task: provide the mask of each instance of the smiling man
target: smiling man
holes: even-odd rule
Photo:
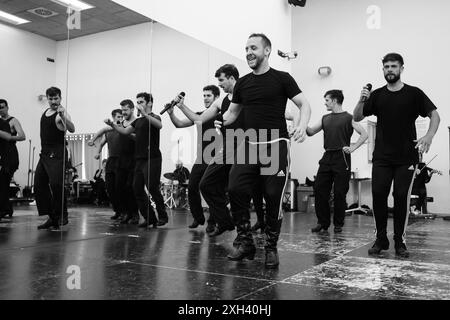
[[[266,249],[265,267],[270,268],[276,268],[279,264],[277,249],[277,244],[280,233],[283,216],[281,202],[289,175],[290,167],[289,151],[290,147],[290,139],[285,119],[286,105],[289,98],[300,110],[300,116],[296,119],[292,133],[294,140],[298,142],[304,141],[311,111],[309,103],[294,79],[289,73],[276,70],[269,66],[269,58],[272,48],[271,42],[265,34],[250,34],[245,49],[248,66],[254,71],[237,80],[234,88],[232,100],[228,110],[223,116],[223,121],[217,120],[216,127],[228,126],[236,121],[243,110],[245,117],[245,125],[248,138],[237,150],[238,161],[232,167],[229,179],[229,192],[232,212],[237,226],[239,245],[227,258],[236,261],[246,258],[253,259],[256,249],[251,232],[249,208],[252,192],[257,183],[262,183],[264,190],[264,197],[266,204],[266,226],[265,230],[266,240]],[[271,156],[260,156],[264,153]]]

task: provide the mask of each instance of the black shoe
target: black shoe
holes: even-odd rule
[[[63,218],[63,220],[58,222],[58,226],[64,226],[68,224],[68,218],[66,217],[67,218]]]
[[[277,268],[279,264],[279,260],[278,256],[277,249],[269,249],[271,250],[266,250],[265,265],[266,268]]]
[[[398,245],[396,243],[395,248],[395,252],[397,256],[399,256],[403,258],[408,258],[409,256],[409,251],[407,249],[405,244],[403,243],[402,243]]]
[[[316,227],[312,228],[311,231],[312,232],[314,233],[319,232],[322,230],[327,231],[328,229],[328,227],[325,227],[320,224],[317,224]]]
[[[109,219],[113,220],[117,220],[121,218],[121,214],[116,212],[115,215],[114,215]]]
[[[334,228],[334,233],[341,233],[343,231],[342,227],[336,226]]]
[[[199,225],[203,225],[205,223],[199,223],[198,221],[194,220],[191,225],[187,226],[191,229],[194,229],[198,227]]]
[[[388,250],[389,248],[389,242],[386,238],[385,240],[376,239],[376,240],[373,246],[368,250],[368,254],[371,255],[379,254],[381,251],[382,250]]]
[[[135,225],[139,224],[139,217],[135,217],[137,216],[133,217],[129,220],[128,224],[132,224]]]
[[[40,230],[45,229],[49,229],[54,226],[54,223],[50,217],[46,222],[38,226],[37,229]]]
[[[254,232],[258,231],[260,228],[261,232],[263,232],[265,228],[265,224],[260,222],[261,221],[257,221],[251,228],[251,231]]]
[[[221,227],[217,226],[213,232],[207,234],[211,237],[213,237],[218,236],[227,231],[232,231],[236,228],[235,227],[230,225],[231,226],[225,227]]]
[[[159,220],[157,223],[157,226],[163,226],[168,223],[168,219],[161,219],[163,220]]]
[[[120,220],[120,224],[128,224],[128,223],[132,218],[133,217],[129,215],[125,215],[121,221]]]
[[[206,231],[208,234],[213,232],[213,230],[214,232],[216,228],[215,224],[210,223],[208,222],[206,229]]]
[[[228,255],[228,259],[234,261],[239,261],[244,259],[245,257],[249,260],[254,260],[254,257],[256,252],[256,248],[253,244],[253,246],[245,246],[241,244],[238,248],[235,249],[232,253]]]
[[[145,219],[144,222],[143,222],[137,226],[140,228],[149,228],[151,225],[154,229],[155,228],[157,227],[157,223],[149,224]]]

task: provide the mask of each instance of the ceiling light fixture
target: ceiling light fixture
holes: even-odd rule
[[[95,8],[95,7],[85,2],[77,0],[50,0],[53,2],[72,9],[78,11],[86,10],[88,9]]]
[[[30,21],[23,19],[5,12],[0,10],[0,20],[4,21],[11,24],[18,25],[26,23],[29,23]]]

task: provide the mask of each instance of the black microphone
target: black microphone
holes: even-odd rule
[[[162,111],[161,110],[160,115],[162,115],[168,110],[171,108],[173,108],[177,103],[174,99],[171,103],[167,104],[166,105]],[[183,97],[185,97],[185,93],[183,92],[181,92],[178,96],[179,97],[185,98]]]
[[[373,84],[369,83],[363,88],[365,88],[370,92],[372,89],[372,85]],[[362,97],[361,101],[363,102],[367,101],[367,97]]]

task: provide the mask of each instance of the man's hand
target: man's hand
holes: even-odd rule
[[[93,140],[89,140],[87,144],[89,144],[87,145],[91,147],[95,146],[95,144]]]
[[[217,130],[221,131],[220,130],[223,126],[223,121],[221,120],[216,120],[215,119],[214,124],[216,128],[216,130]]]
[[[184,97],[178,95],[178,96],[175,97],[174,101],[175,101],[178,108],[181,108],[179,107],[183,106],[184,102]]]
[[[414,142],[417,142],[415,148],[421,153],[427,153],[429,150],[432,143],[432,137],[425,135],[425,136],[417,140],[414,140]]]
[[[137,109],[143,116],[147,114],[146,113],[143,106],[139,104],[138,103],[136,107]]]
[[[343,149],[344,152],[348,154],[350,154],[355,151],[353,143],[351,146],[345,146]]]
[[[365,86],[361,92],[360,101],[367,101],[369,98],[371,93]]]
[[[104,122],[105,124],[111,127],[113,127],[113,121],[110,119],[105,119]]]
[[[100,154],[97,154],[93,157],[97,160],[101,159],[100,158]]]
[[[63,119],[65,118],[65,111],[64,106],[63,108],[60,104],[57,109],[57,112],[59,116]]]
[[[289,134],[292,136],[297,143],[302,143],[306,138],[306,131],[304,128],[300,127],[296,127],[292,129],[294,130]]]

